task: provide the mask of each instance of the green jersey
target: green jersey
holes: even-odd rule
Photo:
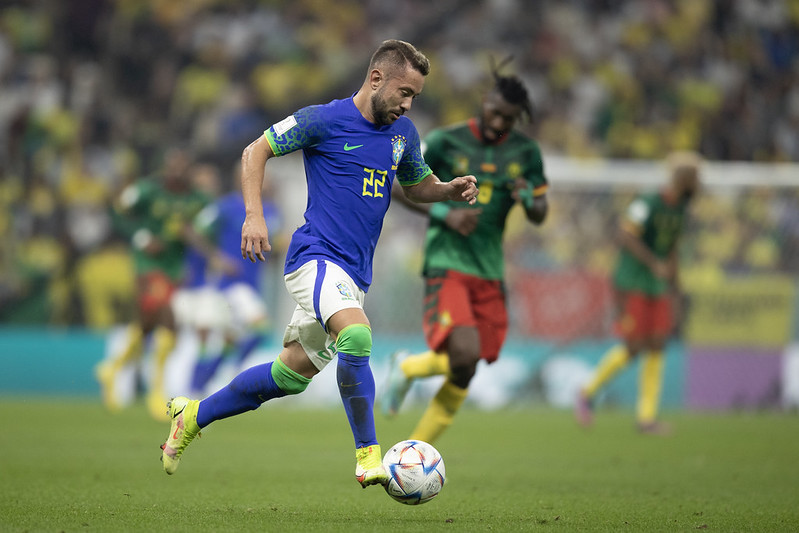
[[[117,223],[123,234],[132,239],[135,271],[140,275],[152,271],[160,271],[173,280],[178,281],[182,278],[184,267],[186,246],[183,235],[184,229],[209,202],[206,195],[198,191],[174,192],[164,188],[157,180],[142,180],[127,187],[121,194],[117,208]],[[152,255],[144,252],[143,248],[148,235],[157,239],[165,246],[159,253]]]
[[[638,236],[645,245],[660,259],[667,259],[674,249],[682,229],[685,217],[686,203],[682,201],[668,203],[662,193],[654,193],[637,197],[630,205],[622,221],[624,229]],[[614,284],[619,290],[636,291],[655,296],[663,294],[668,290],[667,281],[654,275],[650,268],[625,249],[621,249],[614,275]]]
[[[426,138],[425,160],[439,179],[446,182],[458,176],[470,174],[476,176],[479,194],[473,206],[451,201],[438,203],[432,207],[425,245],[424,275],[440,269],[454,270],[485,279],[500,280],[504,279],[504,261],[502,241],[507,216],[515,201],[512,196],[516,178],[524,178],[533,197],[546,194],[547,186],[540,149],[535,141],[516,131],[510,131],[500,143],[488,145],[482,142],[476,118],[466,123],[432,131]],[[444,216],[450,208],[465,208],[482,209],[475,231],[464,237],[445,225]]]

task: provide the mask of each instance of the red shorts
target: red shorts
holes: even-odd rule
[[[507,333],[508,323],[504,288],[501,281],[483,279],[454,271],[445,271],[441,277],[426,277],[423,328],[428,345],[432,350],[442,351],[453,327],[476,327],[479,333],[481,358],[490,363],[497,359]]]
[[[638,292],[626,292],[619,295],[621,314],[617,323],[617,329],[619,334],[624,340],[633,341],[645,340],[654,337],[667,337],[671,332],[673,325],[673,321],[671,297],[667,295],[653,296]]]
[[[173,294],[177,287],[177,283],[163,273],[156,271],[152,271],[141,275],[138,279],[138,288],[139,292],[138,303],[140,312],[147,314],[157,311],[169,305]]]

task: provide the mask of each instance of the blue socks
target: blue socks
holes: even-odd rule
[[[223,362],[229,355],[232,347],[228,345],[221,352],[210,358],[200,358],[195,366],[191,382],[191,390],[199,394],[203,392],[208,383],[216,373]],[[245,336],[236,346],[236,363],[241,364],[263,340],[265,335],[261,333],[255,333]]]
[[[271,399],[287,395],[277,384],[272,374],[273,362],[252,367],[242,372],[231,381],[227,386],[200,402],[197,417],[197,425],[202,428],[206,426],[212,422],[258,408],[264,402]]]
[[[377,444],[373,410],[375,393],[375,382],[369,363],[369,356],[354,356],[338,351],[337,380],[341,397],[355,440],[356,448]]]
[[[237,345],[237,363],[241,364],[264,339],[265,335],[261,333],[255,333],[245,336]]]

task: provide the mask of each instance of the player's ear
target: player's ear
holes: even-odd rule
[[[376,68],[371,70],[369,77],[370,86],[373,90],[377,90],[383,82],[385,78],[383,74],[379,69]]]

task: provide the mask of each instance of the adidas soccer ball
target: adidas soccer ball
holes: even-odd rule
[[[445,480],[445,469],[444,462],[439,452],[430,444],[422,441],[414,440],[405,440],[394,445],[387,451],[383,459],[383,465],[390,479],[385,486],[386,492],[395,500],[405,504],[412,505],[422,504],[428,502],[440,492]]]

